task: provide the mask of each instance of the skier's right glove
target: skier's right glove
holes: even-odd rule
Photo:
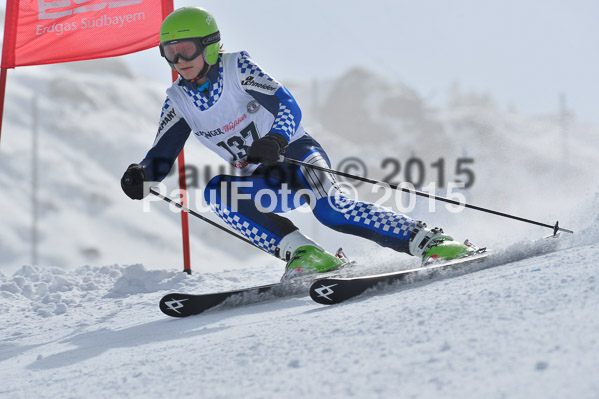
[[[263,137],[253,142],[248,151],[247,161],[251,163],[263,163],[266,165],[272,165],[277,163],[280,155],[284,152],[288,144],[287,140],[279,134],[275,133],[268,133]]]
[[[137,164],[131,164],[127,169],[121,179],[121,186],[126,195],[132,199],[136,200],[140,200],[149,194],[149,191],[144,193],[144,182],[146,179],[146,175],[145,171],[141,165]]]

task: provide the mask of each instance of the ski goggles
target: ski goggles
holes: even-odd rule
[[[170,63],[175,64],[179,62],[179,57],[187,61],[191,61],[200,55],[208,45],[216,43],[220,41],[220,32],[216,32],[205,37],[175,40],[167,42],[161,43],[159,47],[162,56]]]

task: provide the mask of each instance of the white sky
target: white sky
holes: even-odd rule
[[[197,1],[175,1],[175,8],[187,5],[199,5],[209,10],[216,17],[225,47],[228,51],[247,50],[261,66],[281,81],[307,81],[339,76],[353,66],[361,66],[377,72],[394,81],[401,81],[435,103],[443,104],[445,91],[456,81],[463,90],[487,91],[504,107],[512,105],[521,113],[558,112],[560,92],[566,93],[568,108],[576,114],[579,120],[599,124],[599,22],[599,2],[595,0],[503,0],[499,1],[449,0],[373,0],[366,2],[331,0],[304,0],[300,1],[256,0],[249,2],[213,0]],[[161,59],[156,48],[127,58],[138,70],[169,83],[169,67]]]

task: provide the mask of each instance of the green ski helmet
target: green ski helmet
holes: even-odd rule
[[[198,7],[183,7],[174,11],[166,17],[161,26],[160,33],[160,50],[162,55],[173,69],[179,57],[190,60],[202,54],[206,64],[204,69],[197,78],[201,78],[206,72],[209,65],[213,65],[217,63],[220,47],[220,33],[214,17],[205,9]],[[171,47],[176,48],[173,45],[185,42],[190,42],[194,44],[194,51],[190,51],[187,47],[187,52],[174,53],[177,50],[169,51]]]

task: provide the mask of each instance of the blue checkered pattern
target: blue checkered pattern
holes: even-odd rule
[[[248,76],[252,76],[256,79],[261,79],[265,78],[268,82],[276,82],[268,74],[264,73],[262,69],[256,64],[252,61],[248,53],[242,50],[238,58],[238,68],[241,75],[242,80]]]
[[[191,90],[184,85],[182,87],[185,92],[189,96],[196,107],[203,111],[208,109],[221,97],[223,90],[223,66],[222,57],[219,57],[219,75],[217,81],[211,85],[209,93],[209,97],[202,94],[195,90]]]
[[[343,213],[344,218],[352,224],[366,227],[372,230],[397,236],[403,239],[408,239],[415,225],[415,221],[408,217],[394,212],[385,208],[371,203],[356,201],[341,197],[329,197],[334,207]]]
[[[169,109],[173,107],[172,106],[170,99],[167,97],[163,105],[162,110],[160,117],[161,121],[165,114],[165,113],[169,112]]]
[[[279,133],[287,137],[288,140],[290,140],[296,129],[296,125],[293,116],[291,112],[285,105],[281,104],[279,110],[272,127],[271,131]]]
[[[277,245],[280,239],[273,234],[261,228],[257,224],[253,223],[238,213],[234,212],[229,209],[218,204],[211,203],[210,206],[213,211],[228,224],[253,242],[259,247],[265,250],[270,254],[274,254]]]

